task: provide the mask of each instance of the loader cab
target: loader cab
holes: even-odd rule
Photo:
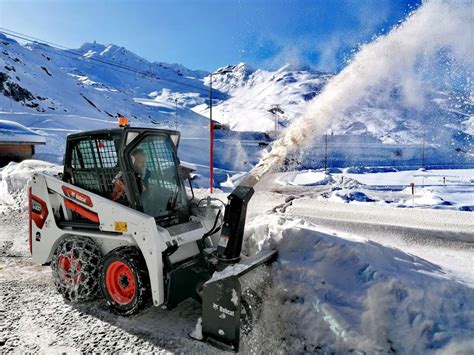
[[[72,184],[140,211],[154,217],[160,225],[165,227],[186,221],[189,217],[188,200],[182,179],[179,173],[179,160],[177,154],[180,134],[176,131],[146,128],[123,127],[115,129],[85,132],[69,135],[67,141],[63,179]],[[118,187],[123,189],[119,197],[115,193]]]

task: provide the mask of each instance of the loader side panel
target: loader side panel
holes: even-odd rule
[[[51,198],[48,189],[45,178],[40,175],[34,175],[30,181],[29,192],[30,225],[31,250],[33,262],[43,264],[50,261],[53,247],[57,245],[57,241],[62,237],[63,233],[55,228],[54,215],[55,211],[59,210],[59,204]],[[37,223],[41,218],[36,216],[43,216],[43,223]]]
[[[56,248],[62,239],[68,236],[84,236],[93,239],[100,248],[104,255],[116,248],[123,246],[134,246],[139,249],[145,260],[149,275],[154,305],[158,306],[164,303],[163,263],[162,254],[172,240],[166,229],[157,227],[154,218],[53,177],[43,174],[35,174],[30,181],[31,195],[31,218],[32,258],[35,263],[44,264],[50,262]],[[88,222],[78,222],[74,220],[74,214],[81,210],[74,207],[75,211],[68,207],[71,203],[93,214],[97,215],[98,223]],[[32,218],[36,215],[44,216],[42,221],[38,217]],[[66,192],[73,189],[73,195]]]

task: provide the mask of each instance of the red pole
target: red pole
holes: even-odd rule
[[[213,193],[213,164],[214,146],[214,125],[211,119],[210,128],[210,193]]]
[[[209,94],[210,100],[210,164],[209,162],[210,168],[210,192],[212,195],[213,191],[213,166],[214,144],[214,126],[212,116],[212,72],[210,75],[210,90]]]

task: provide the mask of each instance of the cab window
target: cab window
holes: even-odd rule
[[[140,201],[143,208],[143,212],[155,217],[167,216],[171,213],[181,209],[185,209],[187,205],[187,200],[184,188],[178,174],[178,165],[173,144],[168,136],[152,135],[146,136],[130,150],[129,157],[133,172],[134,173],[140,197]]]

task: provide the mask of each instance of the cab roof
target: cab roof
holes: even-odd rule
[[[105,135],[121,135],[127,132],[150,133],[155,133],[164,134],[169,136],[172,138],[174,137],[178,139],[172,139],[176,146],[178,146],[180,138],[180,132],[175,130],[160,129],[147,127],[133,127],[127,126],[125,127],[121,127],[106,129],[86,131],[75,133],[69,134],[67,137],[68,140],[73,140],[88,136]]]

